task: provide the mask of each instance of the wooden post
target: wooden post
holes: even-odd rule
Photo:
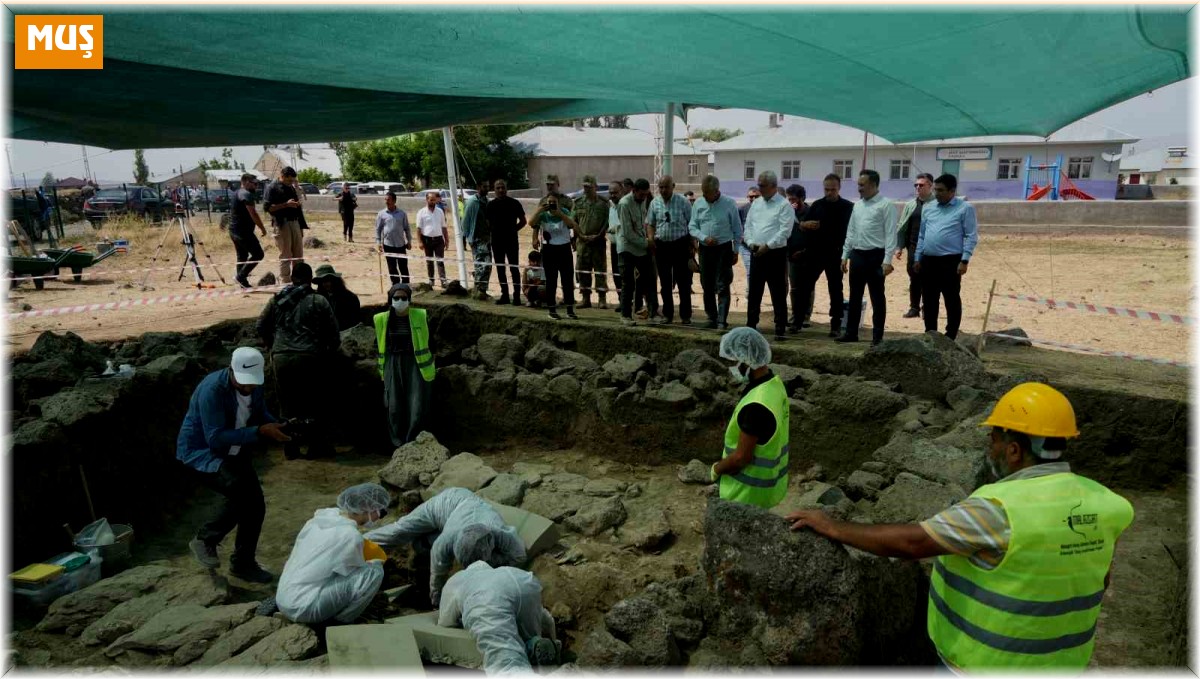
[[[985,316],[980,334],[977,340],[976,353],[981,356],[986,342],[986,334],[990,315],[990,311],[994,295],[996,285],[996,281],[994,278],[989,293],[985,312]]]
[[[379,277],[379,282],[380,290],[381,294],[385,293],[383,280],[384,276],[383,270],[383,254],[381,251],[377,251],[378,257]]]

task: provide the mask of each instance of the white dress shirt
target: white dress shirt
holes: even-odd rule
[[[744,242],[751,248],[761,245],[767,245],[769,249],[778,249],[786,247],[788,238],[791,233],[795,212],[780,190],[771,199],[761,198],[751,202],[744,227]],[[893,224],[893,237],[895,228]]]
[[[892,202],[881,193],[877,193],[873,198],[860,200],[854,204],[842,253],[842,260],[849,259],[851,250],[865,250],[884,249],[883,265],[889,264],[895,254],[898,219],[898,214]]]
[[[442,237],[445,226],[445,216],[443,210],[437,207],[431,212],[427,206],[421,208],[417,214],[418,227],[421,235],[432,238]]]

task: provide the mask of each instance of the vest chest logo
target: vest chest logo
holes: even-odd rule
[[[1096,536],[1099,529],[1098,513],[1083,513],[1078,511],[1084,502],[1081,501],[1069,511],[1067,516],[1063,521],[1071,531],[1081,538],[1074,542],[1060,545],[1059,556],[1070,556],[1084,554],[1104,549],[1106,542],[1105,538]]]

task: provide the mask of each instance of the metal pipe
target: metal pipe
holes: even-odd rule
[[[672,165],[673,167],[673,139],[675,108],[674,102],[667,104],[664,123],[664,131],[662,153],[662,176],[668,175],[673,176]]]
[[[458,264],[459,281],[462,287],[467,288],[467,277],[465,259],[465,243],[458,219],[457,211],[458,191],[457,176],[452,137],[452,128],[448,126],[443,128],[443,137],[448,177],[449,188],[451,196],[447,207],[450,214],[445,217],[454,227],[457,250],[456,257]]]

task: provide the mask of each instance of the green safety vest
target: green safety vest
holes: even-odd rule
[[[436,372],[433,357],[429,348],[429,333],[427,321],[427,310],[410,307],[408,316],[412,334],[415,360],[425,381],[430,382],[434,380]],[[378,349],[378,367],[382,378],[385,364],[388,320],[391,310],[377,314],[373,317]]]
[[[756,446],[752,461],[738,473],[720,476],[720,497],[725,500],[754,505],[768,510],[778,504],[785,496],[788,482],[789,401],[785,386],[777,375],[748,392],[738,404],[727,427],[722,458],[727,458],[736,451],[741,431],[737,423],[739,413],[747,404],[758,403],[770,410],[776,419],[776,430],[771,439]]]
[[[963,556],[951,555],[937,558],[931,578],[927,620],[928,634],[944,659],[953,666],[969,671],[996,668],[1025,669],[1085,669],[1093,650],[1095,628],[1116,540],[1134,519],[1131,503],[1098,483],[1067,472],[1047,476],[986,485],[973,492],[972,497],[998,499],[1006,510],[1011,530],[1008,549],[1002,562],[993,570],[980,569]]]

